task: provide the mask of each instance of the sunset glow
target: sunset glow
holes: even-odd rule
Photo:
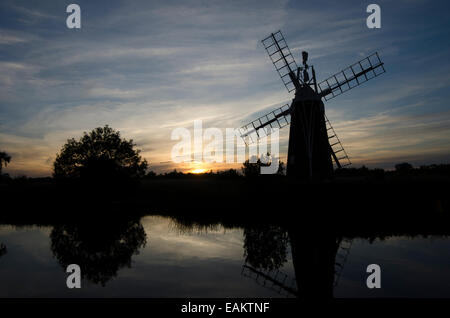
[[[207,170],[202,168],[196,168],[198,169],[194,169],[190,171],[190,173],[197,174],[205,173]]]

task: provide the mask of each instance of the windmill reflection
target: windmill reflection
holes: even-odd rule
[[[309,231],[300,231],[292,227],[286,228],[267,225],[254,228],[248,228],[244,230],[244,251],[245,263],[242,269],[241,275],[254,279],[259,284],[274,291],[281,295],[298,297],[303,299],[312,298],[332,298],[334,288],[338,282],[351,246],[351,241],[325,233],[319,233],[313,234]],[[290,242],[295,277],[291,277],[280,269],[287,260],[287,251]]]
[[[326,233],[317,233],[313,236],[305,234],[293,229],[288,229],[291,245],[292,257],[298,289],[298,296],[301,298],[332,298],[334,285],[336,255],[341,241],[333,235]]]
[[[264,223],[250,226],[251,222],[239,223],[233,222],[222,224],[226,227],[243,227],[244,240],[243,244],[244,252],[244,264],[240,275],[253,279],[256,283],[281,295],[289,297],[297,297],[302,299],[315,298],[332,298],[334,288],[337,284],[350,249],[352,241],[336,235],[331,231],[320,226],[321,222],[312,221],[307,228],[285,224],[298,224],[297,220],[293,219],[283,225]],[[182,233],[190,233],[194,230],[203,231],[214,228],[220,223],[204,218],[195,219],[178,215],[172,217],[175,227]],[[291,254],[295,275],[284,273],[282,267],[287,262],[290,245]]]
[[[64,269],[70,264],[78,264],[81,268],[82,278],[103,286],[111,279],[117,275],[118,270],[126,266],[131,267],[132,256],[139,254],[139,250],[145,246],[146,242],[146,233],[139,219],[122,219],[124,218],[106,222],[98,220],[91,220],[88,222],[81,222],[73,224],[64,224],[55,226],[50,234],[51,242],[51,249],[55,258]]]

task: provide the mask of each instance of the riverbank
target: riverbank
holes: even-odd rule
[[[450,183],[447,178],[398,178],[394,180],[337,179],[332,182],[310,184],[292,181],[284,177],[247,179],[243,178],[221,180],[213,178],[173,179],[149,179],[126,187],[98,188],[83,185],[79,183],[61,183],[50,180],[32,180],[0,186],[3,197],[0,224],[51,224],[107,218],[133,218],[151,214],[172,216],[187,222],[234,224],[278,223],[284,225],[291,223],[313,224],[326,230],[350,232],[364,227],[364,232],[379,231],[397,231],[405,228],[408,232],[443,232],[450,228],[450,220],[448,191]]]

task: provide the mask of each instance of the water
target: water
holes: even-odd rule
[[[8,252],[0,258],[0,297],[30,297],[34,296],[45,297],[68,297],[72,296],[87,297],[244,297],[275,297],[279,295],[259,286],[256,282],[241,275],[243,263],[243,229],[225,229],[221,226],[205,229],[194,228],[182,229],[169,219],[157,216],[147,216],[140,221],[145,232],[145,244],[131,258],[130,266],[119,267],[115,275],[109,275],[104,287],[86,279],[82,279],[82,289],[70,290],[66,287],[66,274],[51,250],[51,227],[36,227],[16,228],[9,226],[0,226],[0,241],[6,245]],[[105,268],[98,268],[98,271],[111,272]],[[290,264],[289,260],[284,267],[288,268]]]
[[[101,225],[73,226],[36,226],[16,227],[8,225],[0,225],[0,241],[8,250],[0,259],[0,297],[296,297],[295,273],[303,273],[303,267],[295,271],[292,250],[286,232],[276,227],[267,227],[254,230],[237,227],[225,227],[221,225],[199,226],[177,222],[170,218],[158,216],[147,216],[136,222],[130,222],[126,225],[115,225],[106,219]],[[334,290],[334,297],[450,297],[450,240],[446,238],[421,238],[392,237],[384,240],[378,239],[371,243],[362,239],[353,239],[338,283]],[[67,289],[65,267],[71,263],[79,263],[83,272],[82,289]],[[366,287],[366,266],[372,263],[380,264],[382,270],[381,289],[371,290]],[[301,251],[299,259],[303,265],[312,259],[309,250],[296,249]],[[275,284],[264,275],[283,281],[284,287]],[[302,237],[300,246],[309,246],[313,243]]]
[[[419,297],[450,298],[450,240],[446,238],[431,237],[427,238],[419,237],[412,238],[404,237],[394,237],[382,241],[377,239],[371,244],[366,240],[358,239],[354,241],[344,269],[342,277],[334,291],[336,297],[384,297],[389,298],[393,297],[410,298]],[[365,270],[368,264],[374,263],[380,265],[382,272],[381,283],[382,289],[367,289],[366,284],[366,279],[368,275]]]

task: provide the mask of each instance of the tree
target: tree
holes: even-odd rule
[[[409,173],[414,169],[412,165],[406,162],[404,162],[395,165],[395,170],[398,174],[403,175],[405,175]]]
[[[139,154],[141,150],[135,150],[133,140],[125,140],[120,137],[120,133],[107,125],[103,127],[96,128],[89,133],[85,132],[78,142],[75,138],[69,139],[58,154],[53,164],[53,176],[56,178],[76,178],[104,180],[119,179],[144,176],[148,165],[146,159],[143,160]]]
[[[259,158],[256,163],[250,163],[249,160],[247,160],[243,163],[242,172],[245,177],[254,177],[259,175],[260,173],[261,162]]]
[[[0,174],[1,176],[3,166],[5,166],[5,168],[10,161],[11,159],[11,156],[7,154],[8,153],[2,151],[1,153],[0,151]]]
[[[227,169],[229,170],[217,171],[216,176],[220,178],[239,178],[240,176],[237,170],[235,169]]]
[[[286,172],[286,168],[284,162],[280,161],[279,164],[278,170],[276,174],[279,175],[285,175]]]

